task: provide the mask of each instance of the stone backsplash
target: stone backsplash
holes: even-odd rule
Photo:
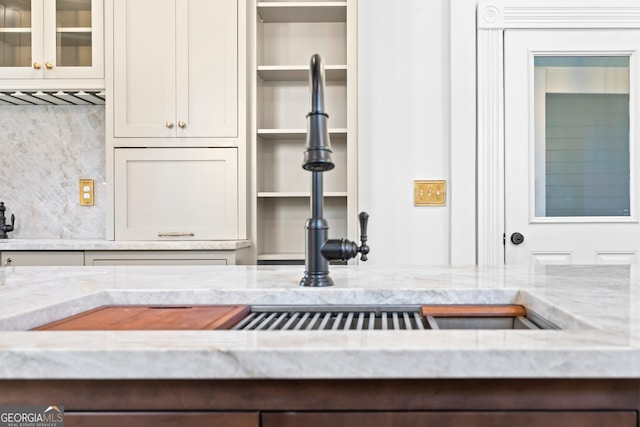
[[[106,190],[105,179],[105,106],[0,106],[0,201],[5,201],[7,218],[13,213],[16,217],[15,230],[8,235],[11,239],[105,239]],[[94,179],[95,206],[80,206],[79,183],[80,179]]]

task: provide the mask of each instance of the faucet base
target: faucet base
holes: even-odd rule
[[[333,286],[333,281],[329,274],[327,273],[313,274],[309,274],[306,270],[304,276],[300,282],[300,286],[311,287],[320,287]]]

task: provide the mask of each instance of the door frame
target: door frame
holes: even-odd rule
[[[640,29],[640,5],[637,0],[609,0],[605,6],[603,0],[580,0],[580,2],[569,0],[480,0],[477,6],[476,22],[477,124],[477,264],[482,265],[503,265],[505,261],[505,165],[504,146],[505,142],[504,127],[504,31],[510,29]]]

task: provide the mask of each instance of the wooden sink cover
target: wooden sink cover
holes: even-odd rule
[[[483,305],[422,305],[422,315],[436,317],[513,317],[526,316],[526,308],[520,305]]]
[[[103,306],[32,329],[35,330],[69,330],[73,331],[88,330],[203,330],[228,329],[250,313],[249,305],[154,306],[141,306]]]

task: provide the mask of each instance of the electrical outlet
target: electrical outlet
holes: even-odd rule
[[[416,180],[414,183],[414,206],[446,206],[446,180]]]
[[[90,179],[79,179],[80,197],[80,206],[94,206],[94,180]]]

